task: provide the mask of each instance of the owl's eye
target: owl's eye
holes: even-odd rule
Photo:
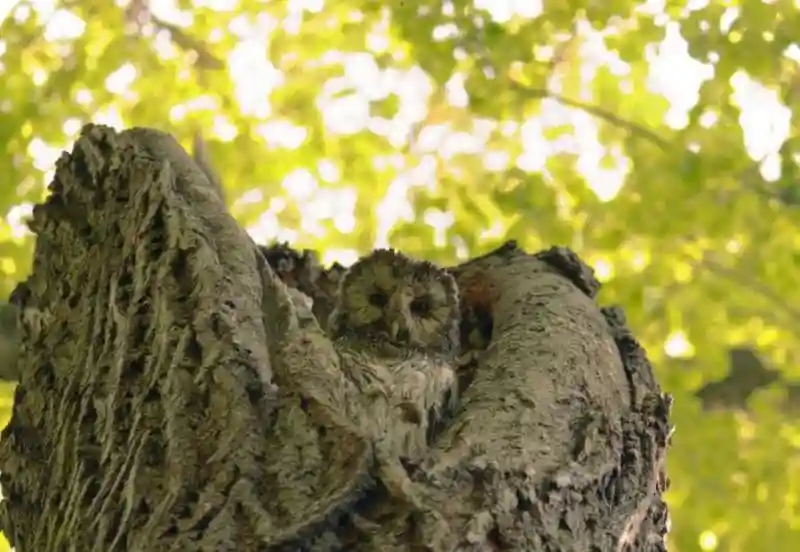
[[[385,306],[388,302],[388,297],[385,293],[381,292],[374,292],[369,295],[369,301],[372,305],[377,307],[381,307]]]
[[[410,307],[412,314],[419,316],[423,316],[429,313],[432,307],[432,301],[429,295],[424,295],[416,298],[411,302]]]

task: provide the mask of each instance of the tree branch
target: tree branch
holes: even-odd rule
[[[652,143],[664,151],[672,150],[672,144],[650,129],[627,120],[601,107],[587,104],[560,95],[545,89],[539,89],[528,87],[512,81],[511,88],[515,91],[526,95],[532,98],[550,98],[564,105],[584,111],[611,124],[623,128],[632,134],[640,137]]]
[[[722,264],[716,260],[707,255],[701,260],[696,262],[696,264],[738,285],[756,293],[761,296],[775,307],[779,311],[786,313],[795,325],[800,325],[800,310],[787,303],[785,299],[766,285]]]

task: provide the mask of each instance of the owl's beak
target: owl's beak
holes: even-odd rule
[[[404,341],[408,339],[409,333],[406,320],[407,310],[403,303],[404,299],[403,294],[398,292],[393,295],[390,299],[389,311],[392,315],[389,325],[389,336],[392,341]]]
[[[397,320],[393,320],[391,324],[390,329],[390,336],[392,340],[396,341],[398,340],[402,341],[406,341],[409,337],[409,333],[407,329],[404,324]]]

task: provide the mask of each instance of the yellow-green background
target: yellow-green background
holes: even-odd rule
[[[796,181],[795,136],[800,79],[793,42],[800,34],[800,13],[792,1],[633,2],[629,0],[575,1],[516,2],[527,14],[494,21],[471,2],[338,0],[177,2],[181,16],[168,13],[170,2],[135,0],[122,7],[108,1],[0,2],[0,92],[0,213],[9,215],[0,221],[0,293],[7,295],[29,269],[33,240],[15,233],[21,213],[43,198],[58,150],[67,148],[84,121],[158,127],[174,133],[188,148],[193,131],[203,129],[235,217],[265,240],[277,224],[294,244],[343,258],[370,249],[383,234],[381,200],[397,207],[403,181],[417,185],[408,196],[414,211],[389,229],[389,244],[447,264],[513,238],[532,251],[555,244],[569,245],[596,267],[604,285],[601,302],[621,304],[650,355],[664,388],[675,395],[675,437],[669,460],[672,518],[671,551],[790,551],[800,547],[800,435],[789,392],[800,374],[800,186]],[[734,346],[753,347],[780,379],[752,394],[743,408],[704,412],[694,392],[729,373],[728,350]],[[697,92],[688,66],[659,73],[680,96],[666,99],[654,85],[652,55],[672,25],[688,43],[688,55],[714,66]],[[770,96],[787,106],[788,140],[773,146],[763,177],[747,148],[742,124],[766,120]],[[370,128],[341,136],[326,126],[326,117],[358,121],[348,104],[377,121]],[[626,157],[629,169],[619,193],[608,192],[615,178],[581,173],[582,162],[610,170]],[[306,196],[288,194],[281,182],[303,168],[316,185]],[[411,128],[387,136],[380,128],[417,112],[421,117]],[[452,148],[469,144],[453,132],[483,135],[480,145],[451,156]],[[770,127],[750,137],[750,152],[770,147]],[[429,224],[431,213],[452,213],[450,227],[438,232]],[[447,101],[458,96],[452,75],[461,74],[471,102]],[[11,412],[11,385],[4,385],[0,407],[4,421]],[[402,99],[404,89],[417,94],[427,83],[431,91],[423,103]],[[314,211],[334,205],[340,218],[312,221]],[[742,118],[737,89],[750,90],[750,113]],[[676,57],[681,47],[672,38],[660,50]],[[259,86],[277,70],[283,75],[270,89]],[[742,84],[748,78],[764,87],[761,93]],[[514,3],[491,0],[496,9]]]

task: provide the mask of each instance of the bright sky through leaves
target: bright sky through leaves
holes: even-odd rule
[[[433,86],[423,70],[380,70],[370,52],[351,54],[331,51],[323,61],[344,65],[344,76],[329,80],[317,101],[329,132],[348,135],[367,128],[402,147],[416,124],[426,117],[426,102]],[[546,99],[545,114],[520,122],[525,150],[513,161],[524,170],[542,170],[548,154],[570,151],[579,153],[578,170],[601,200],[610,200],[621,190],[630,162],[618,148],[608,149],[599,141],[597,123],[589,114]],[[254,26],[242,18],[234,19],[228,30],[241,38],[228,60],[229,73],[236,86],[236,98],[242,112],[265,121],[258,129],[267,143],[298,147],[306,137],[306,131],[273,113],[268,96],[285,81],[282,74],[267,60],[270,33],[279,25],[298,26],[303,9],[313,12],[323,9],[323,0],[290,0],[290,15],[282,23],[264,14]],[[669,100],[671,107],[666,122],[675,129],[686,125],[688,112],[696,104],[699,84],[713,76],[713,69],[690,58],[676,23],[667,23],[667,37],[659,47],[647,49],[651,88]],[[779,103],[777,95],[740,73],[730,82],[742,111],[741,121],[748,151],[755,160],[764,160],[764,170],[772,176],[779,167],[776,152],[788,134],[787,109]],[[300,204],[303,231],[318,235],[324,231],[317,221],[331,215],[338,230],[346,232],[354,228],[355,189],[345,188],[332,192],[319,189],[314,175],[300,169],[286,176],[282,185]],[[478,123],[474,133],[455,132],[446,125],[428,127],[414,147],[419,153],[436,151],[444,160],[454,153],[469,152],[482,156],[485,168],[500,170],[510,161],[506,152],[485,151]],[[387,233],[399,218],[411,216],[411,207],[405,196],[409,186],[435,186],[435,171],[423,167],[401,173],[391,185],[384,201],[377,207],[382,225],[375,246],[387,246]],[[83,31],[85,23],[65,10],[56,10],[54,1],[41,0],[32,4],[47,24],[48,39],[78,37]],[[541,11],[541,3],[516,0],[492,0],[477,3],[501,23],[513,16],[536,17]],[[581,57],[588,76],[605,64],[623,75],[629,68],[616,54],[605,49],[602,42],[589,39]],[[258,241],[297,239],[296,230],[280,228],[276,215],[283,205],[276,201],[249,230]],[[192,26],[192,12],[180,11],[171,0],[152,3],[152,11],[163,20],[181,26]],[[389,121],[369,117],[369,102],[387,97],[391,93],[397,94],[402,104],[396,117]],[[124,97],[131,83],[137,78],[135,67],[127,63],[107,78],[106,89]],[[29,152],[38,167],[52,168],[62,149],[34,139]],[[176,121],[193,109],[213,107],[215,99],[202,96],[172,109]],[[574,124],[573,138],[550,142],[543,136],[545,127]],[[220,115],[214,123],[215,139],[233,140],[236,128]],[[93,121],[119,128],[127,126],[113,108],[97,114]],[[467,99],[458,78],[452,78],[448,90],[448,101],[457,105]],[[194,3],[218,10],[234,10],[236,2],[225,0],[199,0]],[[166,40],[156,40],[157,50],[164,59],[176,55],[175,47]],[[327,259],[350,263],[358,256],[354,250],[342,250]],[[75,119],[65,121],[64,131],[73,138],[81,125]],[[438,228],[449,223],[449,217],[431,217],[428,223]],[[0,15],[9,11],[9,0],[0,0]],[[661,2],[648,2],[642,9],[659,10]],[[373,42],[378,50],[387,42],[377,35]],[[615,163],[609,168],[601,160],[609,154]],[[581,31],[589,36],[601,34],[585,26]],[[52,179],[52,170],[46,171],[45,180]],[[403,166],[402,156],[394,162]],[[354,91],[342,97],[342,90]]]

